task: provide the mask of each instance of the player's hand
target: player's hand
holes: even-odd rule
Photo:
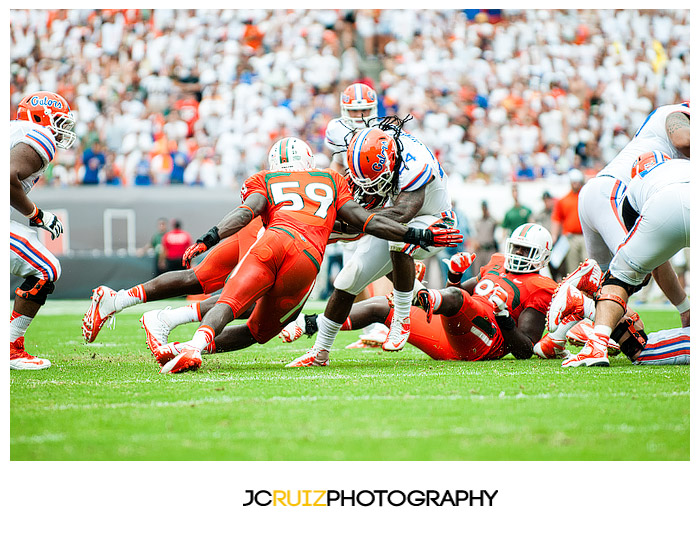
[[[688,327],[690,327],[690,309],[684,313],[680,313],[681,324],[683,328]]]
[[[425,249],[433,246],[438,247],[452,247],[457,245],[463,241],[463,237],[457,228],[451,227],[441,222],[432,225],[427,229],[419,229],[415,227],[409,227],[404,237],[404,242],[412,244],[416,244]]]
[[[420,289],[417,293],[414,299],[414,305],[423,309],[426,313],[426,320],[429,324],[432,319],[436,303],[435,295],[437,291],[432,291],[432,292],[428,289]]]
[[[429,227],[428,231],[432,233],[433,237],[433,245],[437,247],[453,247],[463,242],[463,236],[457,228],[448,225],[442,222],[437,222]]]
[[[185,268],[189,269],[193,258],[203,253],[209,249],[203,242],[198,242],[190,246],[189,246],[183,255],[182,259],[182,263]]]
[[[30,223],[30,226],[43,228],[51,234],[52,240],[56,238],[63,233],[63,225],[56,215],[48,211],[44,211],[41,209],[37,209],[37,213],[33,217],[29,219]]]
[[[494,314],[498,317],[505,317],[509,316],[509,312],[507,307],[507,303],[508,295],[506,291],[499,286],[495,286],[492,292],[488,295],[488,301],[493,305]]]
[[[458,275],[462,275],[471,265],[476,257],[476,253],[462,252],[453,255],[448,259],[441,259],[448,267],[450,273]]]

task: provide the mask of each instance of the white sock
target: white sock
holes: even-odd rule
[[[186,306],[173,309],[165,309],[160,312],[160,318],[173,328],[182,324],[200,321],[198,310],[198,303],[194,303]]]
[[[213,329],[209,325],[204,325],[197,329],[191,341],[185,344],[193,346],[201,351],[209,345],[213,340],[215,336]]]
[[[122,289],[116,293],[114,300],[115,311],[118,313],[120,312],[125,308],[130,307],[142,303],[144,303],[144,299],[139,295],[135,295],[135,293]]]
[[[318,333],[314,344],[314,348],[330,351],[331,348],[340,329],[342,324],[329,320],[322,314],[317,317]]]
[[[393,293],[394,299],[394,310],[395,308],[394,317],[396,318],[403,319],[410,316],[410,310],[413,297],[413,291],[409,291],[405,292],[394,289]]]
[[[595,309],[596,305],[594,300],[584,295],[583,297],[583,301],[584,317],[590,320],[595,321]]]
[[[34,318],[23,315],[19,315],[10,320],[10,342],[15,342],[19,338],[24,336],[28,327],[33,319]]]

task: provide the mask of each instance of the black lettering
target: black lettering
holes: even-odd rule
[[[357,493],[356,500],[359,505],[364,507],[369,506],[373,504],[375,499],[374,494],[369,490],[362,490],[358,494]],[[364,494],[369,494],[370,498],[369,502],[365,504],[360,499],[360,497]]]
[[[388,490],[375,490],[375,493],[378,494],[378,504],[379,506],[383,506],[383,502],[384,496],[385,495],[388,493]]]
[[[395,506],[401,506],[406,501],[406,497],[404,493],[402,491],[398,490],[394,490],[389,493],[387,498],[390,505]],[[396,503],[391,499],[394,494],[398,494],[402,497],[401,498],[400,502]]]
[[[491,495],[487,492],[489,491],[484,490],[484,492],[486,495],[489,501],[489,506],[492,506],[493,500],[493,499],[496,495],[498,492],[498,490],[494,490],[493,494]]]
[[[442,499],[441,506],[445,505],[445,503],[449,501],[449,502],[452,506],[456,506],[456,503],[455,503],[451,494],[449,490],[446,490],[444,494]]]
[[[259,490],[255,495],[255,503],[261,506],[268,506],[272,502],[270,498],[267,503],[262,503],[259,498],[260,494],[265,493],[269,497],[271,497],[271,493],[269,491],[265,490]]]
[[[432,502],[435,506],[439,506],[438,502],[437,504],[437,499],[438,499],[440,495],[438,491],[436,490],[427,490],[426,495],[426,505],[430,506],[430,502]]]
[[[253,500],[253,490],[244,490],[246,491],[244,492],[249,494],[249,502],[243,504],[243,506],[248,506],[252,504]]]
[[[462,502],[466,501],[469,497],[469,493],[465,490],[456,490],[455,499],[457,503],[458,506],[460,502]]]
[[[426,499],[425,499],[423,491],[419,490],[412,490],[407,497],[408,503],[412,506],[420,506],[426,503]],[[420,496],[418,499],[413,499],[414,495]]]
[[[484,506],[483,490],[478,493],[480,494],[476,495],[475,493],[472,489],[470,495],[471,495],[469,503],[471,507],[475,504],[473,503],[478,500],[480,502],[480,506]]]
[[[354,506],[355,504],[355,491],[353,490],[349,496],[345,496],[345,490],[341,490],[341,506],[345,506],[345,499],[349,500],[350,504],[350,506]]]
[[[336,490],[327,490],[327,505],[330,506],[332,502],[333,502],[337,501],[340,496],[340,493]]]

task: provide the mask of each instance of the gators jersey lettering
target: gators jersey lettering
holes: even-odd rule
[[[321,170],[283,172],[277,171],[262,171],[248,178],[242,187],[241,196],[244,201],[253,193],[258,193],[266,197],[268,204],[267,208],[261,215],[265,229],[272,227],[290,228],[309,240],[322,256],[335,221],[337,212],[345,203],[352,200],[346,181],[337,173],[329,169]]]
[[[515,273],[507,272],[504,267],[505,257],[501,253],[492,255],[488,264],[481,268],[474,291],[475,295],[489,296],[497,284],[508,293],[507,306],[511,316],[517,323],[520,313],[527,308],[532,308],[546,315],[553,294],[556,289],[556,283],[550,278],[543,276],[538,273]]]

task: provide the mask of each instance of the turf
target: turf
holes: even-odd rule
[[[504,359],[496,362],[439,363],[412,347],[391,356],[376,350],[343,350],[344,346],[356,339],[356,334],[340,333],[329,368],[287,369],[283,367],[313,343],[307,337],[290,345],[275,341],[235,353],[207,356],[200,371],[178,375],[158,375],[158,365],[151,359],[138,318],[147,309],[145,305],[120,313],[115,330],[103,330],[95,343],[85,346],[80,336],[80,320],[88,302],[49,303],[33,323],[27,335],[27,349],[52,360],[54,366],[41,372],[11,371],[11,434],[10,455],[12,460],[689,460],[690,426],[689,366],[638,367],[621,357],[612,358],[610,369],[561,369],[559,361]],[[643,316],[650,331],[678,326],[677,315],[674,311],[646,311]],[[169,340],[185,340],[195,330],[195,324],[178,328]]]

